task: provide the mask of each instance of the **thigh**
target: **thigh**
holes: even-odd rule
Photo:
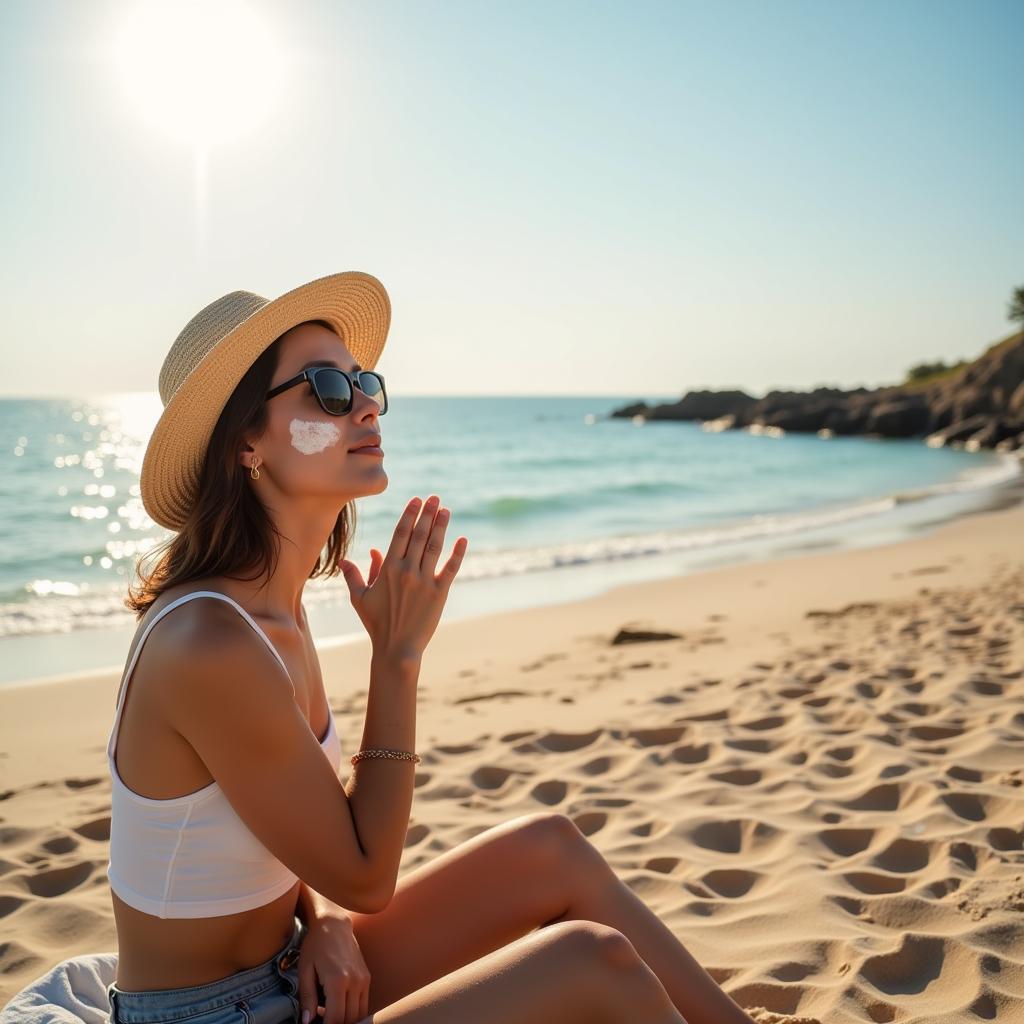
[[[609,1024],[641,1020],[649,1024],[687,1024],[674,1010],[664,988],[624,935],[600,923],[576,920],[558,923],[518,939],[376,1010],[358,1024],[503,1024]]]
[[[528,814],[485,831],[400,878],[388,907],[376,914],[352,913],[354,933],[370,973],[370,1009],[383,1006],[509,943],[561,915],[566,910],[567,878],[573,877],[573,861],[578,850],[582,862],[587,841],[570,820],[559,814]]]

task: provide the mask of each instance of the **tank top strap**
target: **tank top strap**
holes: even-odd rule
[[[294,686],[285,662],[264,631],[250,614],[234,599],[220,592],[209,590],[200,590],[185,594],[171,602],[158,611],[147,625],[135,648],[122,680],[115,710],[114,721],[107,747],[108,756],[113,757],[116,747],[116,741],[127,690],[136,664],[148,635],[159,620],[177,606],[198,597],[210,597],[223,600],[231,604],[262,638],[284,670],[294,690]]]

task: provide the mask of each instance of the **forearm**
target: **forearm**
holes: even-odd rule
[[[393,893],[407,836],[416,770],[415,760],[381,757],[368,757],[357,762],[345,787],[360,846],[373,875],[372,884],[379,898],[386,903]],[[360,749],[386,749],[415,752],[417,690],[420,667],[419,659],[401,659],[375,653],[371,660],[371,673],[366,714]]]

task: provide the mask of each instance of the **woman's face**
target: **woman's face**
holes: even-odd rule
[[[267,400],[268,424],[264,435],[251,444],[260,460],[258,469],[262,477],[265,472],[277,491],[296,500],[322,500],[339,508],[356,497],[383,492],[388,482],[381,455],[354,452],[350,449],[370,436],[381,436],[378,402],[355,387],[351,412],[344,416],[332,416],[322,409],[308,382],[302,382]],[[271,381],[271,389],[299,374],[308,364],[316,362],[351,371],[356,361],[339,336],[319,324],[303,324],[284,334],[280,342],[278,366]],[[251,453],[242,453],[243,464],[250,465]]]

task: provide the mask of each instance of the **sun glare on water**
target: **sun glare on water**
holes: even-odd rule
[[[281,99],[285,60],[272,30],[263,17],[240,0],[141,0],[128,8],[121,23],[114,28],[113,59],[124,94],[147,124],[199,149],[213,148],[256,129]]]

